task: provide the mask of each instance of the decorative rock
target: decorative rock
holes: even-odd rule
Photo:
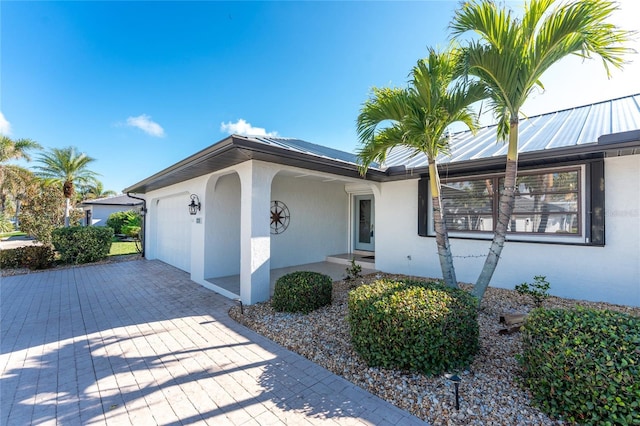
[[[498,317],[506,312],[527,312],[529,308],[515,291],[488,287],[478,314],[481,348],[471,366],[458,374],[463,380],[459,387],[461,410],[456,412],[452,386],[441,377],[429,377],[416,373],[368,367],[352,348],[347,315],[347,296],[354,283],[336,282],[333,289],[333,304],[306,315],[275,313],[268,302],[244,307],[245,314],[241,316],[239,307],[230,308],[230,316],[239,322],[352,382],[435,426],[454,425],[560,425],[564,423],[549,418],[532,405],[528,393],[516,382],[520,370],[514,356],[522,351],[519,334],[499,335]],[[594,308],[606,308],[640,316],[640,308],[636,308],[562,299],[551,297],[544,304],[548,307],[568,307],[578,304]],[[377,275],[363,277],[362,283],[374,282]],[[393,279],[407,278],[399,275],[376,274]]]

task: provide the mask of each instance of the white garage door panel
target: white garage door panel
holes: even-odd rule
[[[187,207],[189,203],[187,194],[183,195],[164,199],[158,201],[157,210],[158,223],[157,234],[157,258],[169,264],[190,273],[191,229],[191,220],[192,216],[189,215]]]

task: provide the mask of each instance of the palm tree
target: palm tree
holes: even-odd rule
[[[27,161],[32,160],[28,151],[43,148],[40,144],[30,139],[20,139],[14,140],[6,135],[0,135],[0,211],[4,213],[8,197],[13,196],[16,206],[15,214],[16,224],[20,208],[20,202],[24,195],[21,189],[24,189],[26,185],[30,183],[32,177],[30,172],[22,167],[5,163],[10,160],[16,160],[23,159]]]
[[[14,165],[2,165],[2,180],[0,180],[0,212],[4,215],[7,202],[7,200],[13,199],[15,206],[14,216],[16,228],[18,228],[18,220],[20,211],[21,203],[27,197],[30,190],[39,184],[38,180],[31,171],[22,167]]]
[[[476,82],[464,83],[460,81],[456,82],[459,55],[456,50],[438,53],[433,49],[429,49],[429,58],[419,61],[412,71],[412,78],[407,89],[374,88],[372,97],[366,101],[357,119],[357,129],[361,146],[358,152],[361,174],[365,174],[368,167],[372,162],[384,162],[388,151],[397,146],[405,146],[413,150],[415,155],[424,154],[428,159],[437,247],[444,281],[449,286],[458,287],[445,221],[443,216],[439,177],[436,160],[439,154],[448,152],[448,138],[445,132],[452,123],[462,122],[474,131],[477,127],[477,121],[470,108],[471,104],[485,97],[484,86]]]
[[[79,191],[79,201],[89,200],[109,197],[117,195],[116,191],[110,190],[105,190],[102,182],[96,180],[95,182],[81,187]]]
[[[14,140],[7,136],[2,135],[0,138],[0,162],[4,163],[5,162],[12,159],[24,159],[30,162],[31,158],[27,151],[35,149],[42,149],[42,146],[38,143],[30,139],[20,139]]]
[[[521,107],[535,88],[544,89],[540,79],[546,70],[563,58],[573,54],[586,58],[600,56],[609,77],[610,66],[622,68],[624,55],[633,51],[622,46],[633,33],[621,30],[608,21],[617,4],[607,0],[583,0],[554,6],[555,0],[532,0],[525,3],[523,16],[520,20],[509,11],[491,1],[473,0],[462,4],[455,14],[450,27],[454,38],[458,39],[464,34],[471,32],[476,34],[464,50],[466,74],[479,78],[488,86],[491,104],[498,120],[497,132],[500,139],[508,139],[508,149],[504,185],[499,204],[499,213],[493,240],[482,271],[474,287],[473,294],[481,299],[491,279],[503,248],[514,203],[518,156],[518,126]]]
[[[66,201],[65,210],[65,226],[69,227],[69,213],[71,206],[71,199],[74,195],[75,185],[85,185],[96,182],[97,174],[86,167],[95,160],[83,153],[79,153],[75,147],[61,148],[52,148],[48,152],[41,154],[37,161],[43,165],[35,167],[37,175],[49,183],[54,183],[62,187],[62,191]]]

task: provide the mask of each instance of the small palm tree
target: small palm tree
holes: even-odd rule
[[[488,86],[491,104],[498,119],[497,131],[500,139],[508,139],[508,148],[505,177],[499,204],[499,214],[492,243],[482,271],[473,290],[474,295],[481,299],[493,275],[503,248],[514,203],[518,156],[518,130],[520,110],[535,88],[544,88],[540,80],[545,71],[562,59],[572,54],[587,58],[595,55],[600,57],[609,76],[609,66],[622,68],[624,55],[633,51],[622,46],[633,33],[621,30],[607,22],[616,8],[616,3],[608,0],[583,0],[554,6],[555,0],[531,0],[525,3],[523,16],[520,20],[508,10],[491,1],[474,0],[463,3],[456,12],[450,27],[454,38],[459,38],[470,31],[476,35],[464,50],[464,65],[467,74],[478,78]]]
[[[361,173],[364,174],[372,162],[383,163],[389,150],[398,146],[404,146],[414,150],[414,155],[425,154],[428,159],[437,247],[444,281],[448,286],[457,287],[457,283],[445,220],[443,215],[439,176],[436,163],[438,154],[448,152],[449,142],[446,133],[448,127],[455,122],[462,122],[474,131],[477,127],[477,120],[469,106],[485,97],[484,85],[476,82],[465,83],[456,81],[459,55],[455,49],[441,53],[429,48],[429,55],[427,59],[418,61],[411,74],[412,78],[407,89],[373,88],[373,97],[366,101],[357,119],[357,129],[361,145],[358,153]]]
[[[97,199],[109,197],[117,195],[116,191],[110,190],[105,190],[102,182],[96,180],[95,183],[91,183],[87,185],[81,187],[79,191],[78,190],[79,201]]]
[[[53,183],[61,186],[64,197],[66,201],[65,210],[65,226],[69,227],[69,214],[71,206],[71,200],[75,191],[75,185],[85,185],[96,182],[97,173],[88,169],[88,165],[95,160],[83,153],[79,153],[75,147],[61,148],[53,148],[39,156],[38,161],[42,166],[35,166],[36,174],[48,183]]]

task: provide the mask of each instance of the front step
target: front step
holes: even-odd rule
[[[355,254],[341,254],[337,255],[331,255],[326,257],[326,261],[332,263],[341,264],[347,266],[351,265],[351,259],[355,256],[355,263],[360,266],[364,269],[375,269],[375,259],[364,259],[363,256]]]

